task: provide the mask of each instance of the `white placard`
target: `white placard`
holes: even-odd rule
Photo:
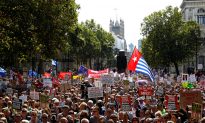
[[[103,88],[95,87],[88,87],[88,98],[94,98],[103,97]]]
[[[109,85],[113,84],[114,80],[114,79],[111,74],[105,74],[101,75],[101,80],[102,84],[111,84]]]
[[[43,78],[43,87],[48,87],[52,88],[52,82],[51,78]]]
[[[22,102],[23,104],[26,100],[27,102],[27,95],[23,95],[18,98],[23,101]]]
[[[101,89],[102,85],[102,82],[100,81],[95,81],[94,83],[95,87],[100,87]]]
[[[30,98],[34,100],[39,100],[39,92],[34,91],[30,91]]]

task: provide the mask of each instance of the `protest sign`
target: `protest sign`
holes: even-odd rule
[[[10,95],[11,97],[13,93],[13,89],[11,88],[7,88],[6,90],[6,94]]]
[[[88,98],[94,98],[103,97],[103,88],[95,87],[88,87]]]
[[[112,82],[114,82],[114,78],[110,75],[112,74],[105,74],[101,75],[101,80],[102,84],[107,84],[111,85],[115,83]]]
[[[197,103],[202,104],[202,95],[201,91],[193,91],[189,90],[191,91],[183,91],[185,92],[181,91],[180,94],[180,107],[186,109],[187,104],[188,105],[192,105],[192,103]]]
[[[153,94],[153,90],[151,86],[146,87],[144,86],[140,87],[138,87],[138,92],[139,96],[152,96]]]
[[[94,83],[95,87],[102,87],[103,85],[101,81],[95,81]]]
[[[13,108],[19,110],[21,109],[22,105],[22,100],[18,99],[14,99],[12,105]]]
[[[116,99],[119,104],[120,104],[119,107],[124,111],[131,111],[132,110],[131,106],[132,100],[130,96],[126,95],[122,96],[117,96]]]
[[[26,100],[27,102],[27,95],[22,95],[18,98],[22,101],[23,104]]]
[[[34,91],[30,91],[30,98],[34,100],[39,100],[39,92]]]
[[[200,120],[202,117],[202,105],[198,103],[192,103],[192,117],[193,119]]]
[[[52,82],[51,78],[43,78],[43,87],[47,87],[52,88]]]
[[[169,110],[179,110],[180,106],[179,108],[178,96],[176,95],[166,95],[165,98],[166,102],[165,103],[165,107]]]

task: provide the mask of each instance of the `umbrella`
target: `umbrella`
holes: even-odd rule
[[[0,66],[0,77],[5,77],[6,75],[6,71],[2,68]]]

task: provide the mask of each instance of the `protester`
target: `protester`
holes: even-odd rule
[[[68,123],[153,123],[157,122],[166,123],[182,123],[197,122],[201,123],[205,122],[205,107],[204,102],[205,96],[205,92],[203,87],[204,75],[199,76],[198,82],[188,83],[182,81],[177,83],[177,78],[181,77],[168,78],[172,76],[167,73],[167,78],[162,78],[161,74],[156,75],[159,81],[153,83],[141,75],[138,75],[137,79],[144,79],[149,83],[141,84],[136,84],[137,80],[128,81],[128,87],[126,83],[128,79],[123,75],[116,79],[117,73],[114,72],[115,75],[103,75],[106,79],[102,77],[93,79],[86,76],[82,76],[83,80],[77,79],[75,81],[70,79],[69,82],[62,80],[61,85],[50,87],[46,86],[42,79],[33,78],[31,86],[26,89],[17,88],[10,83],[19,80],[18,84],[26,84],[18,73],[19,79],[11,80],[5,85],[3,84],[5,91],[2,91],[0,98],[0,123]],[[179,96],[184,93],[184,96]],[[130,74],[129,77],[133,77]],[[189,80],[195,80],[194,78]]]

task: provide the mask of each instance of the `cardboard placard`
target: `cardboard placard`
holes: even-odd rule
[[[201,91],[186,91],[184,92],[180,92],[180,107],[184,109],[186,109],[187,104],[188,105],[192,105],[192,103],[197,103],[202,104],[202,95]]]
[[[139,87],[138,90],[139,97],[140,96],[152,96],[153,94],[153,90],[151,86],[145,87],[144,85],[143,87]]]
[[[94,98],[103,97],[103,88],[95,87],[88,87],[88,98]]]

